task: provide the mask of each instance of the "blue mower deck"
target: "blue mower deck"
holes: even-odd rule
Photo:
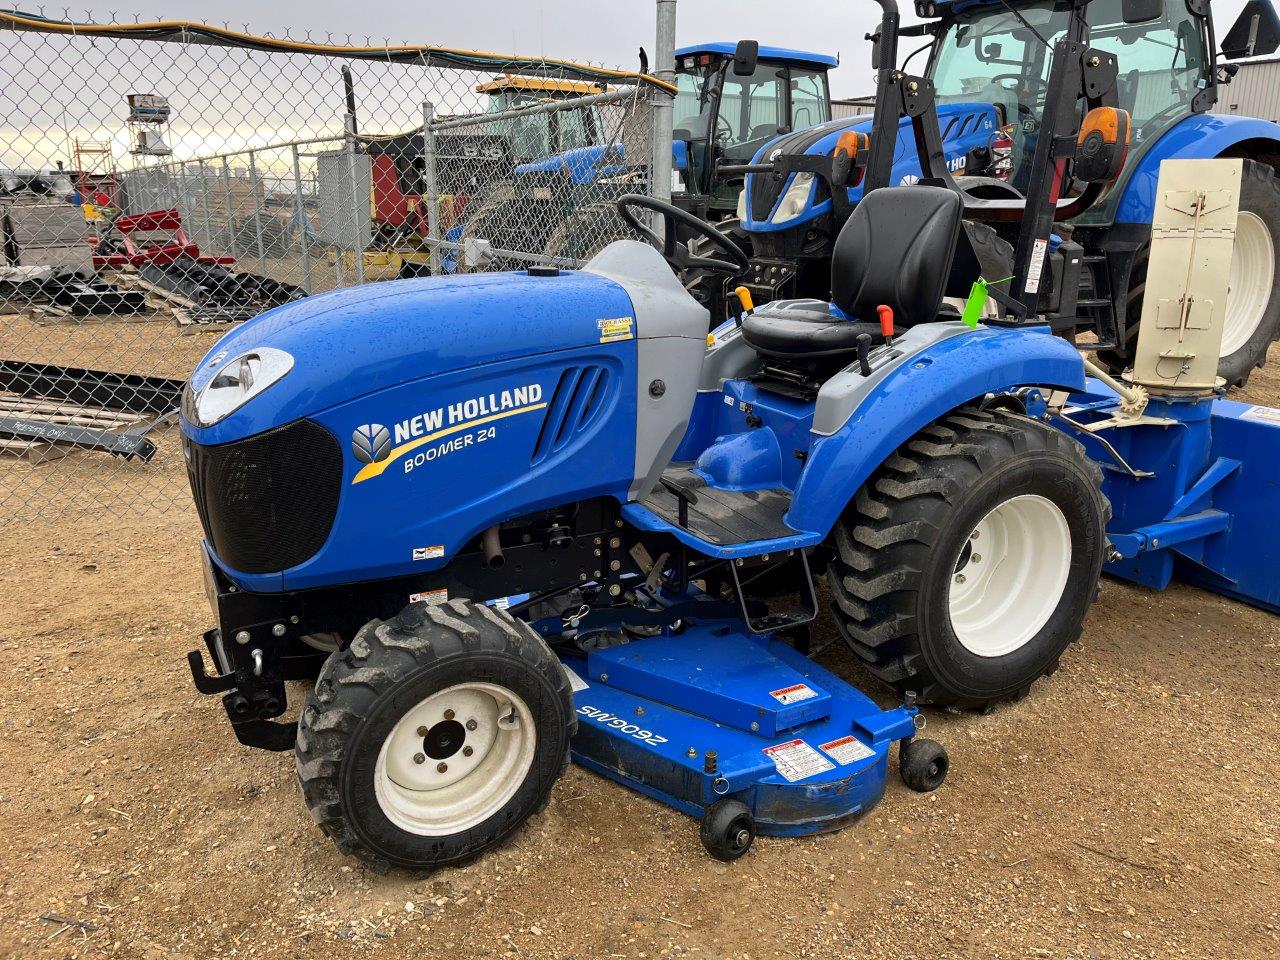
[[[691,625],[678,635],[644,638],[582,655],[561,655],[574,683],[579,726],[572,743],[572,758],[585,767],[698,818],[723,796],[739,800],[749,808],[760,835],[793,836],[832,831],[847,825],[877,803],[885,789],[889,746],[916,733],[914,706],[883,710],[862,693],[779,640],[744,631],[740,624],[725,621]]]

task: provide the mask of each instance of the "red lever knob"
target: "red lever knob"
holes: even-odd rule
[[[894,337],[894,315],[893,308],[887,305],[881,304],[876,307],[882,334],[886,339]]]

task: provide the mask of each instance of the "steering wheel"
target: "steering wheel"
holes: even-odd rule
[[[688,212],[668,203],[644,195],[628,194],[616,200],[617,209],[624,222],[657,249],[668,263],[679,272],[689,269],[703,269],[737,278],[747,273],[750,266],[749,258],[739,246],[709,223]],[[675,227],[679,224],[685,226],[723,252],[729,260],[698,256],[691,253],[687,244],[679,241]],[[661,237],[647,225],[639,220],[633,211],[635,208],[655,211],[663,217],[665,237]]]
[[[1039,78],[1012,73],[995,74],[988,78],[988,82],[1007,92],[1014,93],[1020,93],[1024,90],[1034,101],[1045,89],[1048,85]],[[1019,98],[1017,105],[1017,110],[1020,116],[1035,118],[1032,109]],[[1008,85],[1001,81],[1014,81]]]

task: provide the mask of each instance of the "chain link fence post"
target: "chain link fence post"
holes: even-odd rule
[[[439,275],[441,268],[441,251],[440,244],[442,237],[440,222],[442,200],[439,189],[434,123],[435,119],[435,104],[429,100],[423,102],[423,148],[422,152],[424,197],[422,202],[427,220],[427,239],[429,246],[429,268],[432,275]]]
[[[650,196],[661,201],[670,202],[672,190],[672,153],[674,110],[674,96],[668,92],[655,86],[651,98],[653,122],[652,126]],[[654,71],[655,76],[669,84],[675,81],[676,0],[656,0],[656,25]]]

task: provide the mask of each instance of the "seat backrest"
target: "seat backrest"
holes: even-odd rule
[[[833,250],[831,284],[833,303],[858,320],[874,321],[878,304],[892,306],[898,328],[937,319],[961,227],[963,200],[959,193],[943,187],[915,185],[876,189],[860,200],[839,234]]]

